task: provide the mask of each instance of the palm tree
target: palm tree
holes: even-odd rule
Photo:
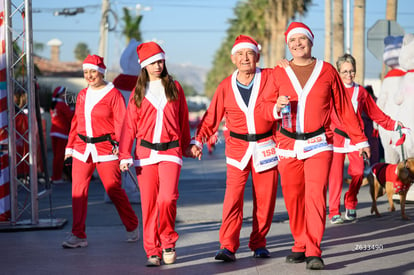
[[[74,52],[76,60],[81,61],[85,59],[90,53],[90,51],[87,44],[83,42],[81,42],[76,45]]]
[[[287,27],[288,21],[293,18],[298,14],[304,14],[307,10],[306,6],[312,1],[310,0],[250,0],[248,1],[239,2],[235,8],[235,18],[230,21],[230,27],[227,32],[227,36],[219,49],[216,53],[213,63],[213,68],[208,72],[205,88],[205,92],[207,96],[212,96],[217,86],[223,79],[234,71],[234,66],[230,60],[230,50],[236,37],[241,34],[250,35],[262,45],[262,58],[265,67],[273,67],[277,61],[285,57],[285,46],[284,33]]]
[[[354,80],[358,83],[364,83],[365,71],[365,4],[366,0],[354,0],[354,9],[353,13],[354,15],[353,38],[353,55],[356,61],[356,68],[357,74]]]
[[[344,22],[343,15],[344,17],[343,10],[343,0],[334,0],[333,17],[333,53],[332,57],[335,62],[340,55],[341,57],[344,53]]]
[[[230,20],[230,26],[227,32],[227,36],[216,53],[215,56],[212,69],[208,72],[205,87],[205,94],[210,97],[213,95],[217,86],[223,79],[234,71],[234,66],[230,60],[230,50],[236,37],[241,34],[253,36],[261,45],[263,40],[265,42],[264,15],[264,3],[268,0],[255,0],[248,2],[239,2],[235,8],[235,18]]]
[[[130,40],[134,38],[138,41],[142,41],[142,38],[140,30],[140,24],[143,16],[141,15],[135,17],[131,16],[128,8],[124,7],[123,10],[124,15],[123,18],[125,25],[122,34],[125,35],[126,39],[126,44],[129,44]]]
[[[266,18],[266,23],[268,26],[268,37],[269,41],[268,42],[270,55],[268,59],[266,60],[265,67],[271,67],[275,65],[277,61],[285,57],[285,38],[284,33],[287,28],[289,21],[290,20],[295,18],[297,14],[302,15],[307,12],[307,5],[312,2],[309,0],[268,0],[268,6],[267,8],[268,12]]]

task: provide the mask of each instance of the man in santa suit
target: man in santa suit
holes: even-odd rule
[[[249,247],[253,252],[253,257],[268,258],[270,254],[266,247],[266,237],[271,225],[275,205],[278,175],[277,168],[277,160],[273,135],[275,123],[264,120],[260,114],[257,105],[266,90],[273,91],[272,69],[263,69],[255,67],[260,56],[258,43],[250,37],[241,34],[236,39],[231,51],[231,59],[237,68],[235,72],[220,83],[207,110],[198,127],[195,137],[194,155],[201,157],[202,146],[216,133],[224,116],[230,134],[226,141],[226,153],[227,171],[226,188],[223,206],[222,224],[219,232],[220,248],[216,254],[215,259],[229,262],[236,260],[235,254],[240,245],[239,237],[243,221],[243,202],[245,186],[251,172],[252,177],[253,191],[253,227],[250,236]]]
[[[121,185],[118,154],[118,142],[120,137],[126,109],[124,99],[121,93],[115,88],[113,84],[104,80],[104,76],[106,68],[102,57],[95,55],[88,55],[83,62],[84,79],[88,82],[88,87],[80,91],[77,97],[75,113],[72,122],[65,154],[65,158],[73,157],[72,190],[72,208],[73,216],[72,235],[62,244],[64,248],[86,247],[88,243],[86,238],[85,225],[87,210],[88,191],[91,178],[96,167],[106,192],[114,204],[127,231],[127,242],[135,242],[139,239],[138,220],[125,192]]]
[[[292,22],[285,33],[286,43],[293,58],[285,68],[276,67],[274,71],[275,88],[260,105],[261,112],[268,121],[280,120],[283,116],[286,121],[282,122],[283,126],[278,128],[276,135],[279,162],[278,166],[281,177],[281,184],[290,222],[290,226],[294,241],[291,254],[287,256],[286,262],[293,263],[306,262],[306,269],[324,269],[320,244],[325,230],[326,212],[326,193],[332,154],[333,133],[330,129],[330,119],[332,107],[337,113],[347,132],[361,153],[365,151],[370,154],[368,142],[359,124],[350,100],[346,93],[340,77],[332,65],[312,57],[311,50],[313,43],[314,35],[307,25],[299,22]],[[289,104],[291,111],[289,115],[282,115],[289,112],[282,109]],[[290,119],[290,124],[285,122]]]

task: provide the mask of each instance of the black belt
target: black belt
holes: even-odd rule
[[[261,134],[240,134],[230,131],[230,136],[235,138],[250,142],[254,142],[259,140],[265,138],[269,137],[273,135],[272,130],[271,131]]]
[[[313,137],[317,136],[325,132],[325,128],[323,127],[321,127],[321,128],[313,132],[307,133],[296,133],[290,132],[283,128],[280,128],[280,133],[290,138],[298,140],[306,140]]]
[[[86,143],[92,143],[92,144],[101,142],[108,141],[114,146],[118,146],[119,144],[118,142],[112,139],[110,134],[108,134],[98,137],[92,137],[84,136],[80,134],[77,135]]]
[[[344,137],[349,139],[350,137],[349,138],[348,134],[341,130],[337,128],[336,129],[335,127],[334,132]]]
[[[140,143],[141,146],[151,149],[159,151],[165,151],[169,149],[179,147],[179,141],[177,140],[169,142],[161,143],[151,143],[147,141],[142,139]]]

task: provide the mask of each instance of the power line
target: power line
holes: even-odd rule
[[[161,29],[157,30],[141,30],[142,33],[150,33],[148,32],[154,33],[152,32],[159,33],[175,33],[179,32],[188,33],[200,33],[198,32],[205,33],[219,32],[221,33],[226,30],[220,29],[201,29],[203,30],[197,29],[178,29],[172,30],[164,29]],[[65,33],[72,32],[91,33],[95,33],[98,31],[96,30],[87,30],[67,29],[37,29],[39,30],[34,29],[33,32],[67,32]],[[122,33],[122,31],[114,31],[112,32],[118,33]]]

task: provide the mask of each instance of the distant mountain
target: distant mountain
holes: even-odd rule
[[[167,63],[168,72],[174,76],[174,78],[180,82],[193,86],[196,91],[200,94],[204,94],[204,85],[207,77],[208,69],[187,64],[173,64]]]

